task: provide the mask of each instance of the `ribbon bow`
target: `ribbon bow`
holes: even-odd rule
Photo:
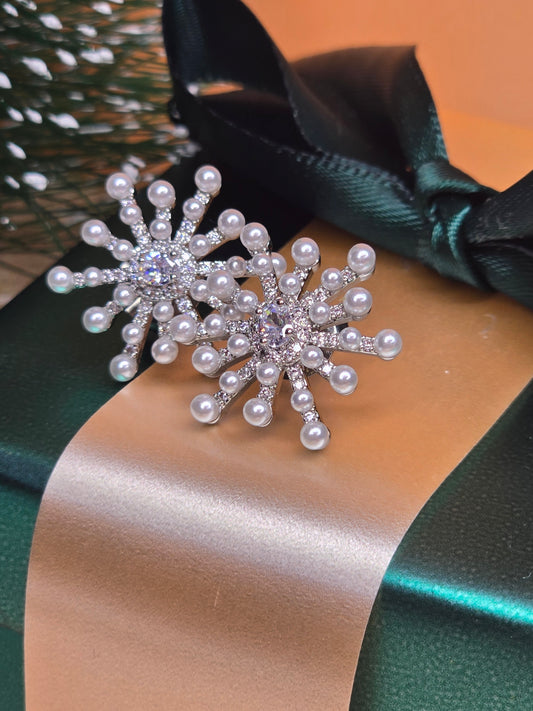
[[[164,0],[163,29],[169,65],[174,84],[174,105],[200,142],[220,158],[297,205],[380,246],[423,262],[442,274],[485,289],[499,290],[533,308],[533,171],[501,194],[480,184],[449,163],[434,103],[412,47],[369,47],[332,52],[289,64],[252,13],[238,0]],[[204,95],[191,86],[223,81],[238,85],[233,91]]]

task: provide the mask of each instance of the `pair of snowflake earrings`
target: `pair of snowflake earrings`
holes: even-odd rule
[[[370,246],[358,243],[348,251],[347,264],[342,270],[330,268],[323,271],[320,286],[311,291],[304,291],[307,280],[320,264],[320,252],[315,240],[301,237],[292,244],[293,271],[288,272],[285,257],[272,251],[268,230],[260,223],[248,223],[238,210],[228,209],[220,214],[216,228],[203,235],[196,231],[209,205],[221,188],[221,173],[212,166],[203,166],[195,173],[196,194],[183,203],[183,220],[174,235],[171,225],[171,210],[176,202],[173,185],[160,179],[151,184],[146,195],[155,208],[155,219],[147,226],[134,197],[134,184],[124,172],[110,176],[105,185],[109,195],[120,202],[120,220],[129,226],[136,243],[114,237],[102,220],[91,219],[81,227],[81,238],[89,245],[108,249],[120,264],[114,269],[89,268],[75,273],[60,265],[48,272],[47,285],[56,293],[67,293],[75,288],[115,285],[111,301],[85,310],[81,323],[90,333],[106,332],[119,312],[126,311],[133,317],[122,329],[124,348],[109,364],[110,373],[118,382],[133,379],[153,318],[157,322],[158,336],[150,350],[155,362],[169,364],[178,356],[178,343],[196,345],[191,361],[197,372],[220,379],[218,393],[196,395],[191,404],[191,413],[198,422],[213,424],[245,389],[257,379],[260,391],[243,405],[243,416],[249,424],[263,428],[273,419],[272,404],[284,375],[292,385],[291,405],[304,419],[299,438],[306,448],[317,451],[327,446],[331,433],[320,419],[307,378],[317,372],[340,394],[351,395],[357,384],[357,374],[349,365],[335,365],[330,358],[334,351],[360,352],[392,360],[401,350],[401,337],[391,329],[382,330],[374,337],[363,336],[347,322],[364,318],[372,306],[372,295],[362,287],[348,287],[373,275],[376,255]],[[238,256],[212,261],[204,259],[222,243],[239,238],[251,256],[248,260]],[[255,292],[240,287],[237,278],[258,277],[263,295],[260,300]],[[202,320],[198,312],[199,303],[206,303],[214,310]],[[225,347],[215,348],[213,342],[225,341]],[[239,368],[230,367],[244,361]]]

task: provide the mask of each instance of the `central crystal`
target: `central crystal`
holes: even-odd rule
[[[145,285],[150,286],[158,286],[167,284],[172,280],[173,276],[180,272],[176,263],[166,255],[157,250],[153,249],[141,255],[137,264],[139,280]]]
[[[263,307],[262,313],[258,321],[258,333],[263,343],[269,347],[277,349],[284,347],[289,343],[290,338],[285,331],[285,327],[290,325],[290,316],[289,311],[286,306],[273,303],[269,303]]]

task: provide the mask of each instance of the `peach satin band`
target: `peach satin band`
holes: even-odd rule
[[[216,388],[190,368],[186,351],[173,366],[153,366],[98,411],[74,438],[55,467],[43,499],[33,543],[27,591],[25,643],[27,711],[238,711],[347,710],[357,660],[367,621],[383,575],[403,535],[427,499],[519,393],[532,375],[533,316],[504,297],[482,294],[432,275],[423,267],[380,252],[376,274],[368,284],[374,299],[373,313],[360,326],[369,336],[388,326],[399,330],[404,340],[404,353],[390,363],[356,354],[345,354],[336,361],[351,363],[359,373],[359,387],[352,396],[342,398],[317,376],[312,383],[321,415],[332,431],[331,446],[319,454],[304,450],[299,441],[300,420],[282,392],[272,426],[257,430],[244,423],[238,405],[215,427],[201,426],[190,417],[188,405],[194,394]],[[353,237],[315,221],[304,231],[321,245],[323,267],[343,265]]]

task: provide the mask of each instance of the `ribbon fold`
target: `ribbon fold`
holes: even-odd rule
[[[419,260],[443,274],[475,286],[503,292],[533,308],[533,171],[501,194],[481,184],[449,163],[435,106],[412,47],[370,47],[336,51],[289,64],[254,15],[238,0],[163,0],[163,32],[174,89],[171,114],[180,113],[197,139],[212,153],[299,206],[382,247]],[[239,88],[230,92],[203,94],[192,87],[230,82]]]

